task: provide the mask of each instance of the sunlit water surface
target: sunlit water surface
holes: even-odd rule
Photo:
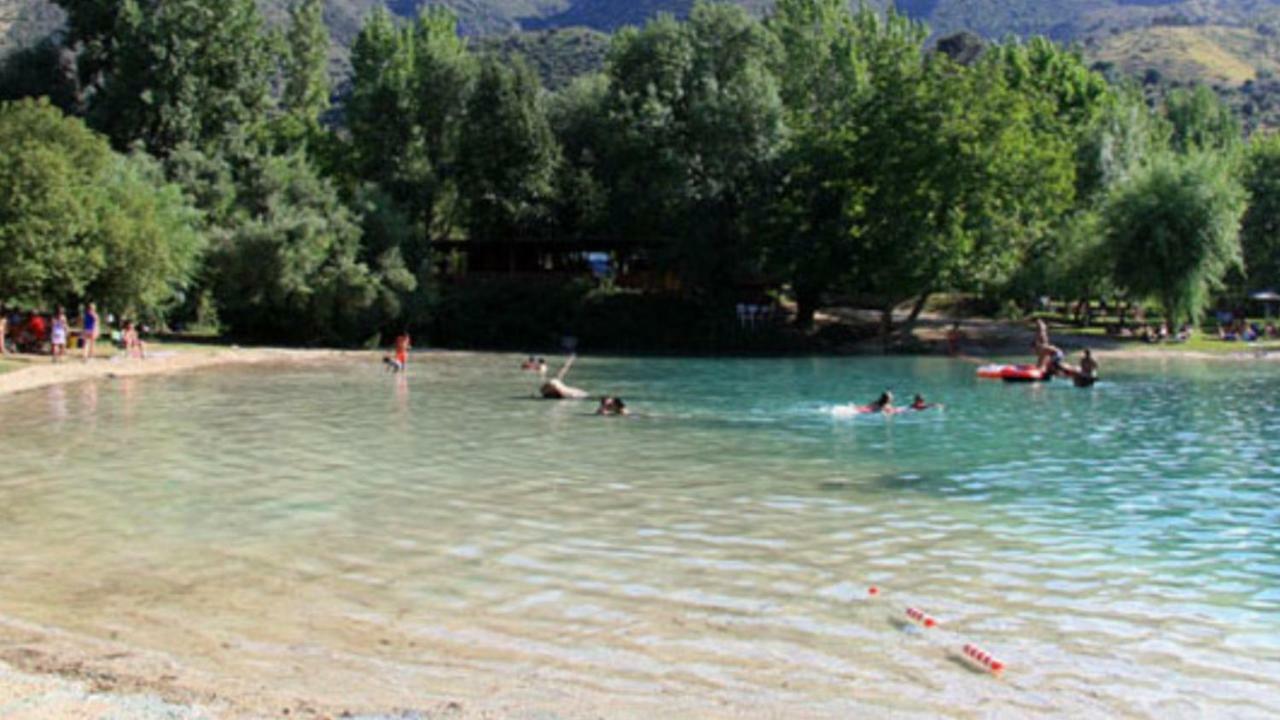
[[[1117,367],[1093,390],[978,382],[972,365],[931,359],[677,360],[582,359],[570,382],[627,398],[636,418],[596,419],[589,404],[533,401],[531,381],[509,356],[438,356],[419,360],[406,382],[361,363],[235,369],[58,387],[0,399],[0,613],[165,652],[204,670],[305,692],[323,685],[369,707],[416,698],[527,697],[597,710],[604,717],[854,717],[868,712],[906,716],[1273,716],[1280,711],[1280,367],[1265,363],[1136,363]],[[868,401],[885,387],[947,403],[946,410],[890,418],[841,416],[839,405]],[[978,643],[1009,665],[1002,680],[968,670],[957,657],[965,642]],[[942,622],[929,632],[903,625],[905,607],[921,607]]]

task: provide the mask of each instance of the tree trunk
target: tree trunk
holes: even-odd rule
[[[886,307],[882,308],[880,335],[881,337],[882,351],[887,354],[890,348],[891,337],[893,330],[893,317],[894,305],[891,304]]]
[[[899,333],[904,336],[910,333],[913,329],[925,307],[928,299],[931,295],[931,291],[925,291],[917,298],[910,314],[904,325],[899,329]]]
[[[815,289],[807,288],[796,288],[796,295],[797,310],[795,320],[795,325],[798,329],[807,331],[813,328],[818,306],[820,302],[821,293]]]

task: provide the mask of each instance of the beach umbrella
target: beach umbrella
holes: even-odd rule
[[[1269,319],[1271,316],[1272,303],[1280,302],[1280,294],[1273,290],[1269,289],[1255,292],[1249,295],[1251,300],[1261,302],[1266,305],[1266,315]]]

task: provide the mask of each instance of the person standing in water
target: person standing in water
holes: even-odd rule
[[[94,304],[90,302],[86,307],[83,317],[82,343],[83,347],[82,359],[87,362],[93,357],[96,347],[96,341],[99,335],[99,317]]]
[[[52,321],[50,338],[52,359],[54,363],[62,362],[66,356],[69,330],[69,326],[64,307],[59,307]]]
[[[395,368],[397,372],[403,372],[407,370],[407,365],[409,353],[411,346],[411,338],[407,330],[403,330],[397,337],[395,341],[394,354]]]

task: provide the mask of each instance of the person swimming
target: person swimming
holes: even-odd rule
[[[924,411],[936,408],[942,408],[942,404],[932,404],[927,402],[922,394],[916,394],[911,405],[909,407],[910,410],[915,411]]]
[[[885,390],[876,401],[861,408],[863,412],[869,414],[874,413],[893,414],[899,411],[894,407],[893,404],[894,397],[891,391]]]
[[[545,381],[539,389],[541,397],[545,399],[566,400],[577,400],[586,399],[590,395],[584,390],[569,386],[562,381],[572,367],[576,359],[576,355],[571,355],[556,377]]]
[[[605,396],[600,399],[600,404],[596,411],[596,415],[603,416],[627,416],[629,412],[622,398],[611,396]]]

